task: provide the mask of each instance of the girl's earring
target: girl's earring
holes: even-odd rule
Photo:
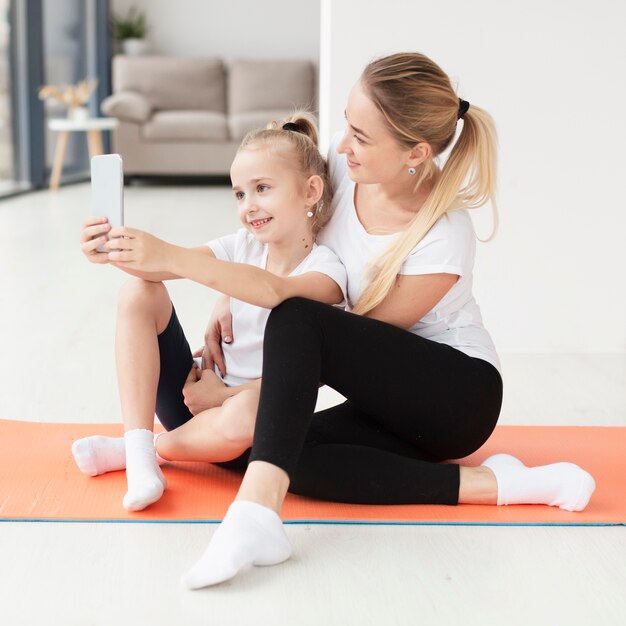
[[[408,170],[409,175],[415,175],[416,173],[416,169],[413,167],[409,167]]]
[[[312,211],[308,211],[306,215],[308,216],[306,217],[312,218],[314,214]]]

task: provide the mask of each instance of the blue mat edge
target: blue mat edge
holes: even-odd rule
[[[286,520],[282,523],[289,525],[302,525],[306,524],[323,525],[339,525],[378,526],[516,526],[520,527],[535,526],[574,527],[589,526],[596,527],[625,526],[626,522],[483,522],[446,522],[424,521],[353,521],[331,520],[315,520]],[[200,520],[119,520],[93,519],[64,519],[42,518],[0,518],[0,523],[18,522],[35,523],[103,523],[126,524],[221,524],[222,519]]]

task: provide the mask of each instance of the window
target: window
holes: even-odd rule
[[[50,174],[56,138],[47,128],[48,119],[67,116],[67,109],[61,104],[48,100],[43,104],[38,98],[39,89],[43,84],[62,85],[95,78],[99,81],[97,91],[92,95],[89,105],[91,115],[99,116],[99,104],[110,92],[110,67],[108,34],[109,0],[56,0],[52,3],[41,0],[0,0],[0,193],[17,189],[40,188],[47,185]],[[84,180],[89,176],[89,160],[84,135],[71,132],[64,162],[63,181]]]

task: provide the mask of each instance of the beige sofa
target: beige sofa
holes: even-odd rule
[[[113,94],[104,100],[101,107],[103,114],[120,119],[120,124],[113,134],[113,151],[122,155],[126,176],[155,175],[227,175],[236,150],[246,132],[266,125],[270,120],[283,118],[297,107],[315,111],[316,85],[314,65],[310,61],[288,60],[263,61],[255,60],[238,60],[226,67],[220,59],[200,59],[151,56],[139,57],[117,56],[113,59],[112,74]]]

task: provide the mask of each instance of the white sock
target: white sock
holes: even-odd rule
[[[72,454],[77,465],[82,472],[91,476],[96,476],[107,472],[125,469],[126,465],[126,461],[125,442],[123,437],[90,436],[74,441],[72,445]]]
[[[595,481],[589,473],[572,463],[557,463],[535,467],[527,467],[518,458],[505,454],[497,454],[485,460],[482,465],[488,467],[494,472],[498,485],[498,505],[523,504],[544,504],[561,508],[570,511],[581,511],[586,507],[595,489]]]
[[[291,547],[284,530],[280,517],[271,509],[250,501],[236,501],[231,504],[226,515],[214,534],[202,557],[181,580],[190,589],[197,589],[219,583],[234,577],[239,571],[251,565],[264,566],[279,564],[291,556]]]
[[[152,431],[145,429],[136,429],[125,432],[126,468],[126,473],[128,485],[128,490],[123,500],[123,507],[131,511],[139,511],[160,499],[167,484],[166,480],[157,462],[154,444],[154,437]]]
[[[91,476],[96,476],[104,473],[126,469],[126,446],[124,437],[88,436],[75,441],[72,445],[72,453],[75,461],[80,471]],[[159,456],[157,451],[156,457],[158,465],[162,465],[166,460]],[[154,437],[156,447],[156,440],[163,432]]]

